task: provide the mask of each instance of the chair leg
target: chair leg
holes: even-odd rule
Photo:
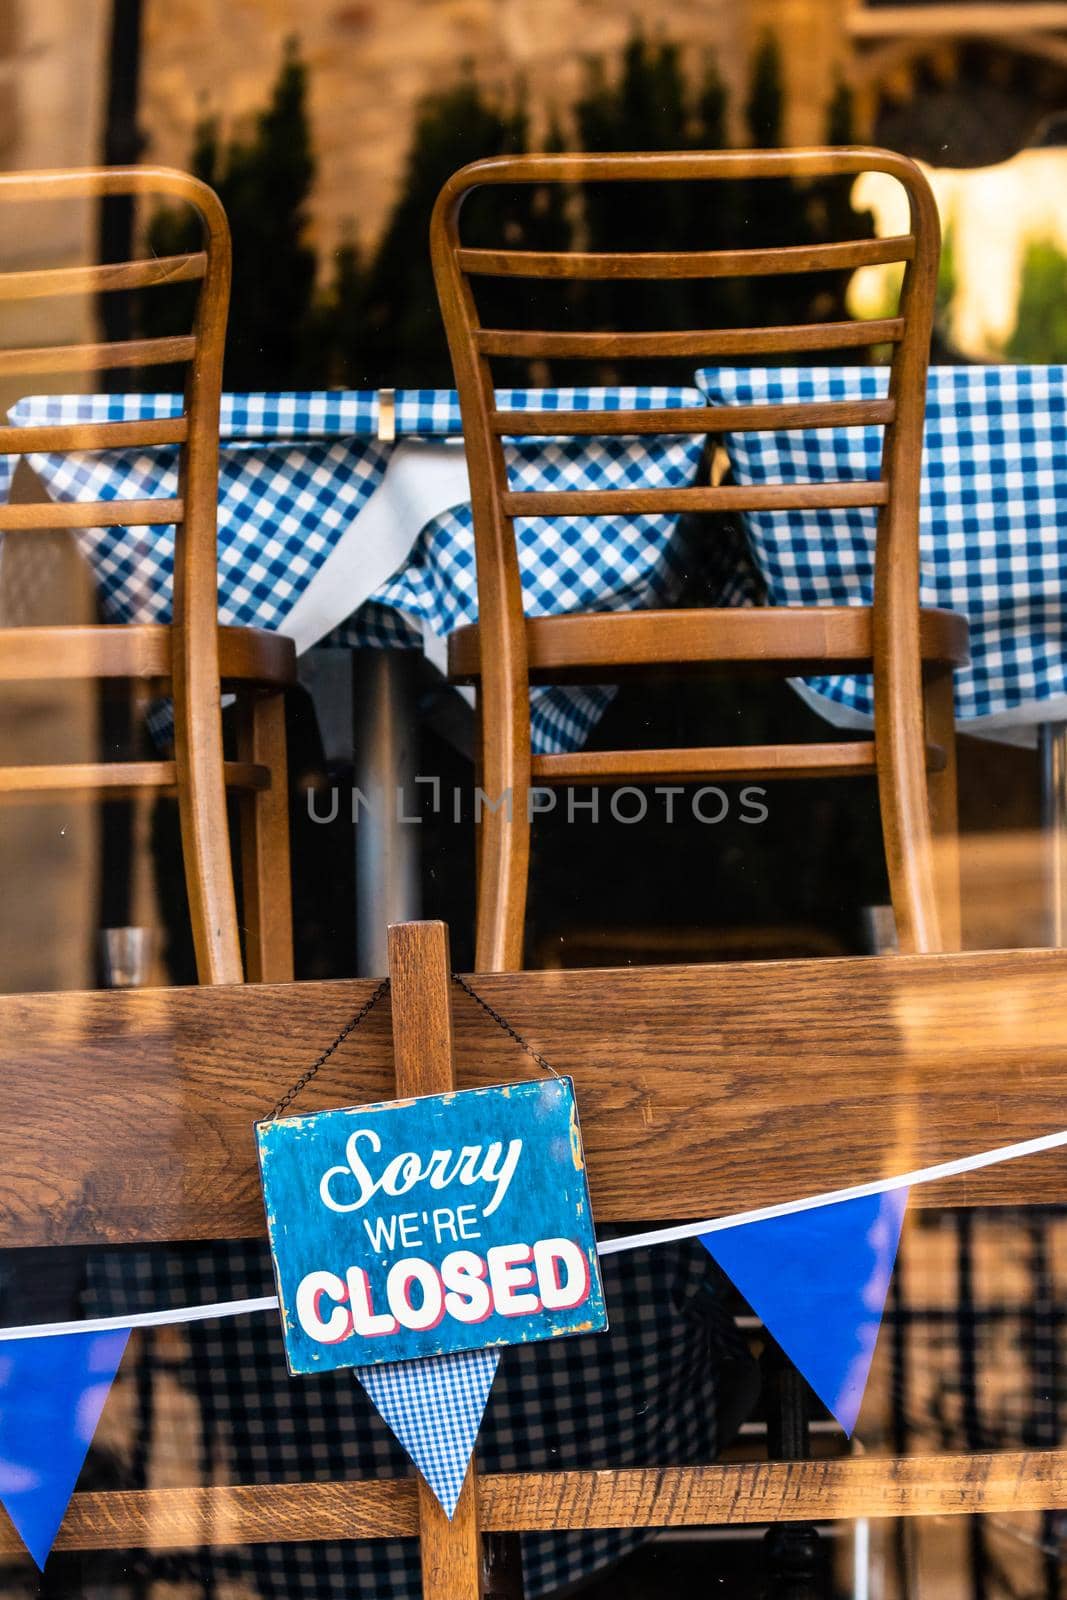
[[[204,984],[241,983],[243,976],[227,812],[221,720],[218,704],[217,665],[201,662],[191,673],[186,662],[176,662],[172,683],[178,798],[184,871],[199,983]]]
[[[530,846],[530,757],[528,711],[524,703],[521,715],[503,720],[485,716],[482,721],[481,774],[475,798],[475,813],[478,820],[478,854],[475,970],[484,972],[518,970],[522,967]]]
[[[238,759],[268,767],[271,774],[270,788],[243,793],[240,804],[240,828],[247,977],[250,982],[289,983],[293,978],[292,917],[288,791],[284,694],[252,695],[240,709],[238,720]]]
[[[926,748],[920,683],[916,681],[914,695],[904,693],[904,685],[880,682],[876,673],[875,702],[875,740],[880,809],[890,888],[901,954],[928,953],[944,949],[939,912],[927,778]]]
[[[954,712],[953,674],[950,668],[941,667],[928,673],[924,685],[924,705],[927,740],[944,750],[945,765],[941,771],[928,773],[928,789],[934,848],[934,857],[943,949],[954,951],[962,949],[956,735]]]

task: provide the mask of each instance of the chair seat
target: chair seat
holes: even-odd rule
[[[612,680],[634,669],[661,668],[691,670],[719,663],[747,666],[772,666],[782,674],[840,673],[870,664],[873,646],[873,612],[867,607],[820,608],[765,607],[759,608],[657,610],[569,615],[525,620],[530,681],[551,683]],[[920,612],[920,644],[924,661],[960,665],[968,660],[967,619],[949,611],[931,609]],[[481,675],[479,626],[475,623],[456,630],[449,638],[449,674],[457,682],[476,684]]]
[[[163,624],[115,624],[91,626],[20,627],[0,631],[0,681],[67,680],[101,677],[168,678],[171,674],[171,627]],[[223,681],[278,687],[294,683],[296,677],[295,650],[291,640],[268,630],[237,627],[219,627],[220,674]]]

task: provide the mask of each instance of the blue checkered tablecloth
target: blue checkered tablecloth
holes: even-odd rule
[[[1006,733],[1067,714],[1067,367],[934,367],[929,374],[920,515],[921,603],[964,613],[969,620],[971,663],[955,674],[957,718],[973,731]],[[868,509],[745,514],[749,541],[773,604],[870,604],[876,511]],[[733,434],[723,439],[736,481],[745,484],[874,479],[878,477],[882,429],[872,427]],[[879,398],[887,393],[887,368],[713,369],[697,373],[697,381],[711,404],[750,404]],[[868,720],[874,711],[871,678],[852,675],[806,681],[824,715],[845,726]]]
[[[279,629],[382,483],[395,445],[378,438],[379,394],[372,392],[303,393],[224,396],[219,506],[219,613],[223,623]],[[684,577],[674,516],[524,518],[516,524],[525,603],[529,615],[669,605]],[[353,594],[351,611],[330,642],[421,649],[428,633],[439,639],[478,616],[470,505],[453,505],[418,530],[407,560],[373,594]],[[512,485],[520,489],[678,487],[695,481],[703,442],[698,436],[515,439],[505,445]],[[82,531],[78,536],[96,575],[108,616],[114,621],[165,621],[170,617],[174,529],[112,526]],[[156,447],[102,453],[31,454],[30,464],[57,501],[167,497],[176,493],[177,449]],[[8,414],[13,425],[136,420],[174,416],[181,402],[173,395],[38,396],[20,401]],[[531,700],[533,747],[543,753],[573,749],[583,741],[610,698],[610,690],[537,689]],[[671,408],[701,404],[695,389],[595,389],[505,391],[500,404],[516,410]],[[454,438],[462,433],[458,401],[453,391],[415,390],[395,394],[396,440]]]

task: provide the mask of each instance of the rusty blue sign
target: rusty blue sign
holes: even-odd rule
[[[606,1330],[607,1324],[573,1084],[567,1077],[322,1112],[256,1124],[256,1137],[289,1369],[306,1374]]]

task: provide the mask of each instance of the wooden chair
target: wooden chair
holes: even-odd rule
[[[950,612],[918,610],[918,509],[925,384],[939,250],[939,222],[930,189],[914,163],[883,150],[839,149],[753,152],[504,157],[472,163],[454,175],[439,195],[431,226],[433,266],[461,401],[472,492],[480,621],[450,638],[450,668],[455,680],[475,685],[480,698],[485,789],[492,800],[510,791],[511,804],[486,813],[481,825],[476,966],[485,970],[520,966],[529,858],[528,793],[531,785],[876,774],[891,887],[902,950],[929,951],[958,945],[958,873],[952,857],[956,826],[952,668],[966,659],[966,623]],[[876,507],[879,521],[873,607],[646,611],[524,618],[514,535],[516,516]],[[844,177],[870,170],[890,173],[905,187],[912,212],[909,232],[901,237],[806,246],[688,252],[548,252],[464,247],[460,231],[462,204],[480,186]],[[644,668],[694,669],[714,663],[773,669],[785,675],[874,670],[875,738],[815,744],[667,750],[588,751],[531,757],[528,704],[530,683],[605,682]],[[832,272],[885,261],[905,264],[898,315],[871,322],[672,332],[519,331],[481,325],[474,288],[481,279],[669,280]],[[507,435],[670,434],[855,426],[883,426],[882,475],[875,481],[654,490],[512,492],[502,442]],[[492,371],[493,358],[618,360],[643,357],[742,358],[879,345],[893,349],[887,400],[671,410],[527,413],[497,409]],[[940,885],[932,835],[944,841]]]
[[[101,372],[109,369],[172,365],[184,368],[182,414],[162,420],[0,428],[0,451],[6,454],[177,445],[180,454],[178,498],[66,504],[0,505],[0,530],[176,524],[173,624],[11,628],[0,632],[0,681],[108,677],[169,681],[174,706],[175,760],[0,768],[0,799],[81,790],[117,798],[139,790],[177,791],[187,887],[199,979],[208,984],[241,982],[243,970],[227,820],[226,789],[240,793],[247,968],[249,977],[282,981],[292,976],[284,689],[296,677],[292,642],[263,630],[217,626],[216,532],[221,378],[230,282],[230,242],[226,216],[214,192],[182,172],[144,167],[0,175],[0,214],[26,202],[133,196],[142,203],[165,198],[192,206],[203,228],[203,249],[183,256],[0,274],[0,300],[48,303],[52,297],[136,290],[190,282],[198,283],[195,318],[188,335],[94,344],[11,349],[0,352],[0,377]],[[224,762],[219,686],[238,694],[238,760]]]
[[[659,1223],[727,1214],[926,1166],[1061,1129],[1067,1090],[1067,1052],[1058,1018],[1067,1004],[1067,953],[1051,951],[478,976],[477,991],[576,1085],[597,1225]],[[0,1076],[7,1114],[0,1121],[0,1249],[261,1237],[265,1226],[250,1127],[372,994],[372,981],[0,998]],[[56,1540],[56,1550],[125,1549],[190,1550],[199,1546],[420,1536],[425,1600],[474,1600],[480,1593],[480,1534],[567,1529],[771,1524],[871,1517],[952,1516],[1067,1508],[1067,1450],[883,1455],[682,1467],[469,1476],[451,1524],[420,1480],[224,1484],[75,1494]],[[523,1075],[526,1057],[472,1002],[450,996],[445,929],[410,923],[391,931],[392,999],[375,1009],[301,1098],[304,1111],[440,1090],[453,1081],[453,1036],[460,1087],[493,1084]],[[911,1207],[1060,1204],[1067,1172],[1063,1150],[913,1189]],[[19,1553],[18,1539],[0,1512],[0,1558]]]

